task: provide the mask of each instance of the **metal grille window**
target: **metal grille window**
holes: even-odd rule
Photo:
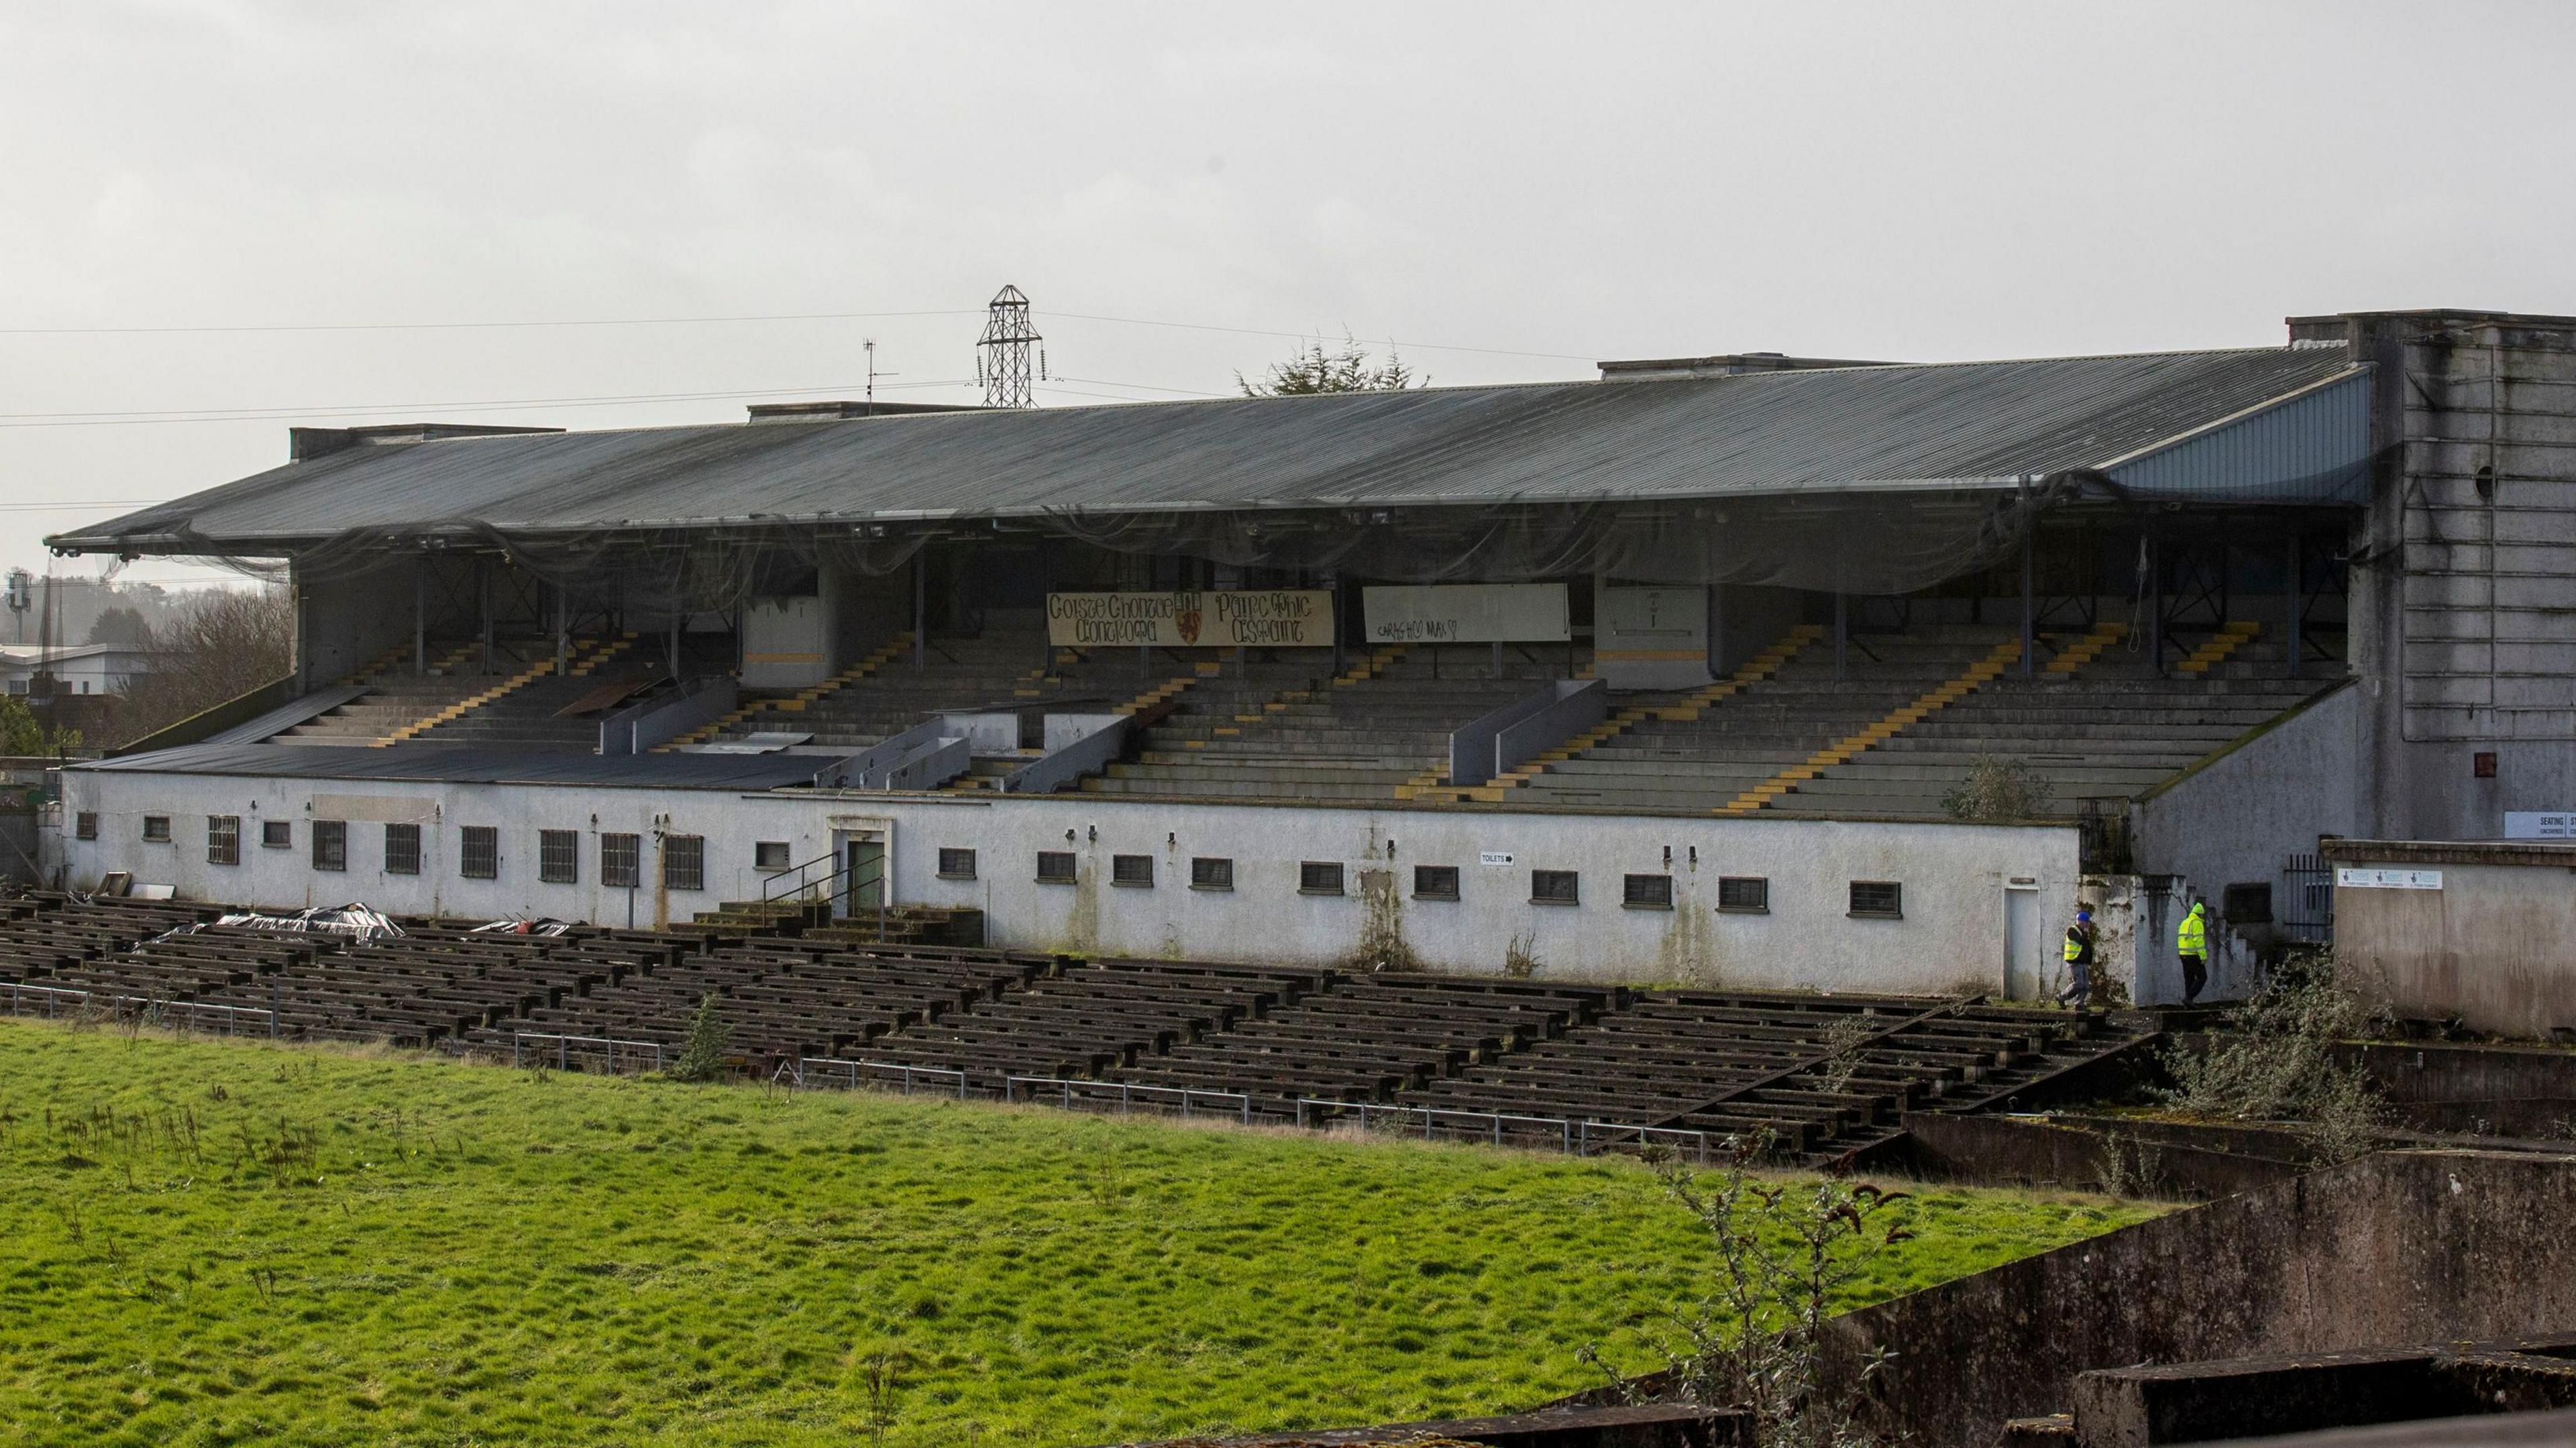
[[[1720,877],[1718,891],[1718,908],[1721,912],[1738,913],[1768,913],[1768,877]]]
[[[1623,905],[1628,908],[1670,910],[1673,905],[1673,884],[1671,876],[1666,874],[1626,874],[1623,881]]]
[[[791,868],[790,843],[783,841],[761,841],[755,843],[755,868],[764,871],[782,871]]]
[[[2227,884],[2222,895],[2222,914],[2230,925],[2269,924],[2273,922],[2273,888],[2270,882]]]
[[[579,832],[571,830],[541,830],[539,841],[539,879],[547,883],[577,883]]]
[[[416,875],[421,872],[422,844],[421,826],[416,823],[389,823],[385,826],[383,866],[385,874]]]
[[[147,842],[170,842],[172,838],[170,818],[165,815],[145,815],[142,820],[142,838]]]
[[[1344,866],[1338,862],[1305,861],[1300,864],[1300,893],[1328,895],[1341,895],[1345,893]]]
[[[1113,885],[1134,888],[1151,888],[1154,883],[1154,859],[1151,855],[1123,854],[1113,856]]]
[[[261,829],[261,844],[264,849],[292,849],[293,841],[292,837],[293,829],[291,820],[264,820]]]
[[[700,836],[668,835],[662,841],[663,887],[674,891],[701,891],[704,887],[704,838]]]
[[[347,826],[344,820],[314,820],[310,829],[312,866],[315,870],[336,872],[345,871],[347,864]]]
[[[1456,900],[1460,898],[1461,886],[1461,873],[1458,866],[1415,866],[1413,892],[1414,898],[1432,900]]]
[[[1073,852],[1041,851],[1036,856],[1036,879],[1038,883],[1073,884],[1076,879],[1076,860]]]
[[[974,880],[977,876],[977,850],[970,848],[943,848],[938,851],[938,876],[945,879]]]
[[[1207,890],[1229,890],[1233,888],[1234,862],[1231,858],[1197,857],[1191,861],[1191,888]]]
[[[1850,883],[1850,915],[1859,917],[1902,918],[1902,886],[1900,882],[1855,880]]]
[[[602,885],[609,888],[632,888],[640,886],[640,838],[637,834],[611,832],[600,835],[600,877]]]
[[[1559,905],[1579,904],[1579,872],[1564,870],[1533,870],[1531,874],[1531,902]]]
[[[459,870],[464,879],[496,879],[498,874],[498,829],[490,826],[464,826],[460,832]]]
[[[98,816],[96,812],[82,811],[75,814],[75,835],[78,840],[96,840],[98,836]]]
[[[241,822],[239,816],[209,816],[207,821],[208,829],[208,861],[213,864],[230,866],[240,864]]]

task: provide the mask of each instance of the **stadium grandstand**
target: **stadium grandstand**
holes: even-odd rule
[[[284,466],[49,540],[60,553],[218,558],[293,586],[296,666],[271,686],[64,775],[48,884],[287,908],[354,900],[423,917],[556,917],[616,931],[806,923],[852,950],[965,948],[1288,972],[1208,989],[1270,996],[1314,1033],[1399,987],[1298,985],[1351,969],[1496,975],[1531,994],[1479,997],[1465,1034],[1577,1043],[1616,981],[1690,987],[1634,1020],[1738,1009],[1730,990],[2040,998],[2054,989],[2055,937],[2081,901],[2109,917],[2110,974],[2140,1002],[2177,996],[2172,919],[2197,894],[2221,916],[2220,993],[2268,946],[2331,931],[2321,837],[2491,837],[2520,812],[2565,808],[2576,725],[2576,510],[2565,500],[2576,320],[2472,311],[2293,318],[2287,346],[2017,361],[1896,364],[1754,355],[1605,363],[1598,381],[1010,411],[830,403],[754,407],[747,423],[585,432],[447,424],[295,429]],[[1457,1078],[1400,1087],[1501,1103],[1529,1071],[1584,1072],[1582,1048],[1563,1045]],[[1153,1065],[1154,1079],[1243,1079],[1219,1057],[1264,1049],[1232,1029]],[[1967,797],[1998,774],[2019,792],[2001,814]],[[894,1034],[944,1061],[919,1021]],[[1002,988],[972,971],[937,990]],[[1143,1071],[1127,1051],[1085,1071]]]

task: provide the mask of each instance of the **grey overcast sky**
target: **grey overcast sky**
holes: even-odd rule
[[[596,427],[739,419],[747,399],[851,395],[864,380],[863,339],[877,338],[882,397],[966,401],[981,305],[1006,281],[1034,298],[1059,406],[1225,392],[1310,333],[1395,343],[1438,384],[1591,376],[1591,359],[1759,349],[1924,360],[2278,343],[2286,313],[2437,305],[2576,312],[2575,5],[2556,3],[1448,5],[390,3],[0,0],[0,563],[43,567],[42,534],[280,463],[288,425],[432,417]],[[361,325],[603,321],[818,313],[915,315],[648,325],[387,329]],[[131,577],[205,576],[142,564]]]

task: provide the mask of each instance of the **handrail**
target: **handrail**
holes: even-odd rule
[[[815,857],[772,876],[763,882],[762,905],[767,905],[802,893],[811,888],[812,882],[806,875],[817,865],[830,865],[830,869],[823,882],[829,884],[843,873],[844,868],[839,850],[823,855]],[[794,883],[783,890],[779,888],[780,882],[793,879]],[[835,893],[826,891],[826,899]]]
[[[1557,1128],[1562,1153],[1586,1157],[1595,1154],[1595,1137],[1598,1133],[1603,1150],[1627,1135],[1642,1145],[1660,1137],[1693,1143],[1697,1162],[1707,1163],[1713,1139],[1730,1149],[1741,1139],[1733,1133],[1717,1134],[1704,1130],[1609,1122],[1590,1118],[1534,1116],[1460,1109],[1298,1098],[1294,1102],[1297,1125],[1307,1126],[1307,1107],[1317,1108],[1317,1125],[1336,1112],[1357,1112],[1365,1131],[1373,1114],[1422,1117],[1424,1140],[1435,1140],[1435,1127],[1440,1118],[1462,1118],[1490,1123],[1490,1144],[1502,1145],[1504,1125],[1508,1123]]]
[[[904,1094],[911,1095],[911,1079],[915,1075],[955,1078],[958,1099],[965,1100],[968,1096],[968,1077],[966,1072],[957,1069],[850,1058],[818,1058],[798,1057],[793,1063],[792,1080],[800,1090],[808,1087],[807,1068],[833,1067],[846,1069],[849,1077],[849,1089],[859,1089],[862,1084],[859,1075],[861,1070],[896,1073]]]
[[[1017,1086],[1047,1087],[1061,1092],[1063,1109],[1072,1110],[1076,1091],[1104,1091],[1113,1086],[1118,1089],[1121,1114],[1129,1113],[1137,1096],[1178,1096],[1181,1116],[1188,1119],[1192,1097],[1224,1098],[1238,1102],[1240,1121],[1248,1125],[1252,1118],[1253,1097],[1245,1093],[1201,1088],[1156,1086],[1122,1082],[1082,1080],[1037,1076],[1005,1075],[1003,1096],[1006,1101],[1016,1100]]]
[[[266,1021],[271,1036],[278,1034],[277,1011],[271,1008],[235,1006],[209,1002],[175,1001],[149,997],[96,992],[84,989],[40,985],[28,982],[8,982],[11,1017],[26,1014],[21,1008],[21,995],[33,994],[47,1001],[46,1019],[54,1015],[51,1005],[56,999],[103,1002],[111,1009],[127,1006],[143,1007],[163,1015],[184,1010],[192,1022],[197,1016],[211,1012],[228,1023],[228,1034],[239,1034],[229,1024],[238,1017],[247,1016]]]
[[[616,1054],[618,1046],[651,1051],[656,1072],[663,1069],[663,1046],[657,1042],[535,1032],[512,1031],[512,1066],[517,1067],[523,1064],[522,1041],[553,1041],[558,1043],[558,1069],[570,1071],[570,1045],[577,1044],[606,1046],[607,1070],[614,1075],[616,1068]]]

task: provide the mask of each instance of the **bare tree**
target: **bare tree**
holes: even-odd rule
[[[291,670],[293,655],[293,612],[289,594],[282,588],[266,587],[244,590],[211,590],[199,596],[155,638],[160,650],[153,669],[125,690],[118,732],[126,741],[144,736],[279,679]]]

